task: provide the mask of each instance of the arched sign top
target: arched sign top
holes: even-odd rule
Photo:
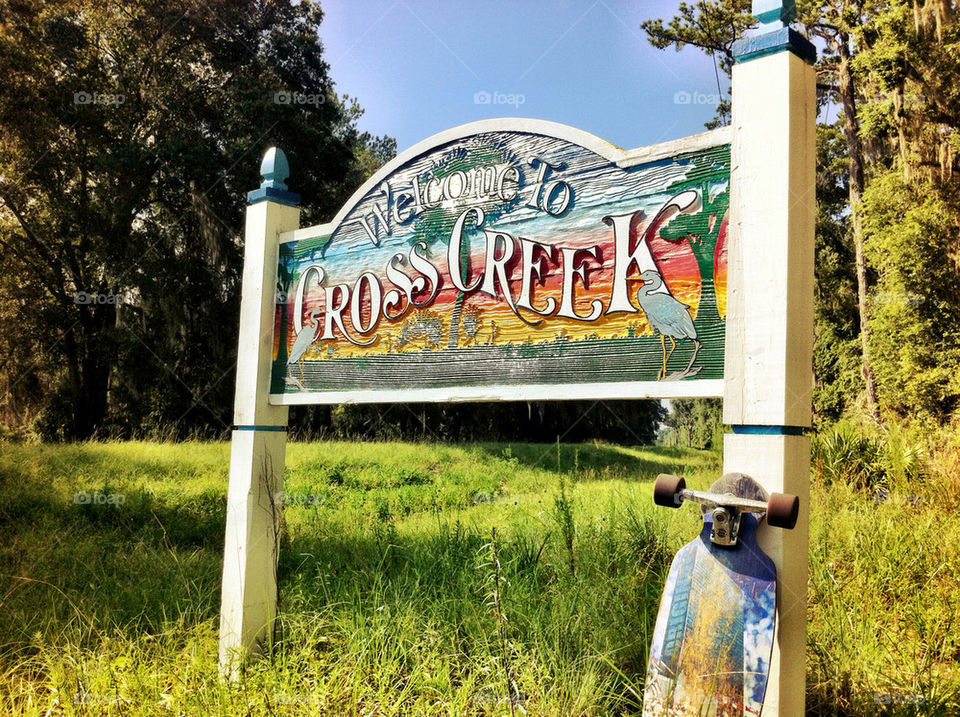
[[[435,149],[471,136],[497,132],[511,132],[532,134],[555,138],[584,148],[610,161],[619,162],[626,154],[625,150],[590,133],[561,123],[527,118],[497,118],[472,122],[442,131],[423,140],[400,153],[371,176],[349,199],[329,224],[337,227],[345,216],[369,193],[400,168]]]
[[[626,150],[584,130],[562,123],[531,118],[492,118],[463,124],[437,133],[407,148],[385,164],[360,186],[345,203],[330,222],[288,233],[282,240],[291,241],[298,235],[329,233],[337,227],[362,199],[400,168],[430,151],[461,139],[485,133],[506,132],[524,133],[551,137],[583,148],[617,165],[624,166],[637,163],[653,161],[680,151],[686,151],[729,143],[729,126],[680,139],[630,150]]]
[[[443,146],[472,136],[496,132],[512,132],[533,134],[556,138],[582,147],[613,162],[621,161],[626,151],[592,134],[564,124],[549,121],[526,118],[498,118],[472,122],[442,131],[423,140],[400,153],[377,171],[350,197],[330,223],[313,228],[319,232],[328,232],[339,226],[344,219],[366,196],[386,179],[410,162]]]
[[[605,395],[719,395],[724,335],[727,209],[729,204],[729,149],[725,133],[708,133],[670,143],[627,151],[571,126],[529,119],[499,119],[472,123],[436,134],[399,155],[359,188],[330,223],[281,235],[272,396],[275,403],[563,397]]]

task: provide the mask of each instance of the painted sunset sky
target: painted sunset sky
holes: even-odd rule
[[[709,307],[722,319],[725,313],[728,162],[718,161],[716,148],[624,169],[589,150],[557,138],[519,132],[495,132],[472,136],[428,151],[398,169],[354,206],[331,234],[282,245],[279,289],[288,299],[277,306],[274,357],[278,357],[282,336],[287,355],[297,336],[297,325],[317,336],[302,358],[308,360],[443,349],[452,346],[526,344],[649,335],[654,332],[636,297],[642,285],[639,266],[631,262],[627,277],[627,295],[636,312],[603,313],[593,321],[542,315],[523,309],[512,310],[501,281],[494,281],[495,298],[479,290],[461,292],[450,279],[447,250],[456,218],[472,206],[484,211],[483,228],[476,228],[476,213],[469,215],[464,225],[461,259],[465,284],[472,285],[484,271],[488,239],[483,230],[507,234],[495,242],[494,257],[502,257],[507,240],[514,246],[512,258],[504,264],[511,300],[517,301],[523,277],[520,237],[551,246],[550,252],[537,250],[533,260],[542,268],[540,280],[532,279],[531,305],[542,311],[562,298],[564,269],[561,248],[585,250],[575,254],[574,267],[582,266],[586,279],[572,275],[575,313],[586,318],[596,299],[609,308],[615,273],[615,231],[607,217],[638,213],[631,225],[629,251],[646,241],[652,266],[662,275],[666,288],[697,320],[706,283],[715,286],[716,297]],[[352,338],[370,345],[358,346],[347,339],[334,321],[331,338],[323,339],[327,309],[324,288],[345,284],[352,300],[358,277],[366,271],[378,277],[384,295],[394,288],[384,269],[396,253],[408,258],[414,245],[423,242],[418,252],[436,268],[440,278],[412,296],[418,304],[433,293],[433,300],[392,320],[379,309],[377,324],[371,329],[370,286],[366,285],[354,303],[342,291],[333,297],[344,304],[341,317]],[[685,214],[656,214],[679,191],[693,189],[701,197]],[[704,231],[678,236],[671,224],[699,218]],[[408,261],[393,265],[413,279],[421,275]],[[300,282],[310,265],[323,269],[322,286],[315,270]],[[420,330],[426,323],[434,326],[432,335]],[[377,235],[378,246],[369,235],[371,227]],[[356,318],[364,334],[352,328]]]

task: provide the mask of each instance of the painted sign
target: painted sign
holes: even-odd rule
[[[714,396],[722,394],[730,147],[711,132],[658,147],[624,151],[583,132],[552,123],[524,120],[479,122],[435,136],[393,160],[359,190],[332,223],[280,235],[271,401],[284,404],[352,401]]]

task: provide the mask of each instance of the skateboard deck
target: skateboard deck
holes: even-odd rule
[[[716,545],[711,539],[714,523],[712,512],[704,509],[701,534],[678,551],[668,575],[654,631],[644,693],[643,717],[666,715],[760,715],[766,689],[776,621],[776,573],[773,561],[759,549],[754,535],[762,514],[743,512],[740,517],[738,545],[731,547]],[[730,473],[711,485],[710,494],[730,493],[741,498],[766,502],[767,494],[751,477]]]

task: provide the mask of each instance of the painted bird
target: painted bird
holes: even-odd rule
[[[287,365],[300,364],[301,381],[304,380],[302,358],[308,349],[318,336],[320,328],[319,322],[317,318],[322,311],[318,308],[311,311],[309,315],[310,323],[302,327],[295,340],[291,348],[287,361]]]
[[[663,360],[661,369],[658,373],[658,380],[665,379],[667,372],[667,364],[677,345],[677,340],[691,339],[695,345],[694,353],[683,373],[689,372],[701,348],[693,321],[688,310],[688,306],[667,293],[659,291],[664,284],[661,274],[654,270],[646,270],[641,273],[643,285],[638,292],[637,299],[650,324],[660,335]],[[665,344],[665,336],[671,340],[671,348],[668,355]]]

